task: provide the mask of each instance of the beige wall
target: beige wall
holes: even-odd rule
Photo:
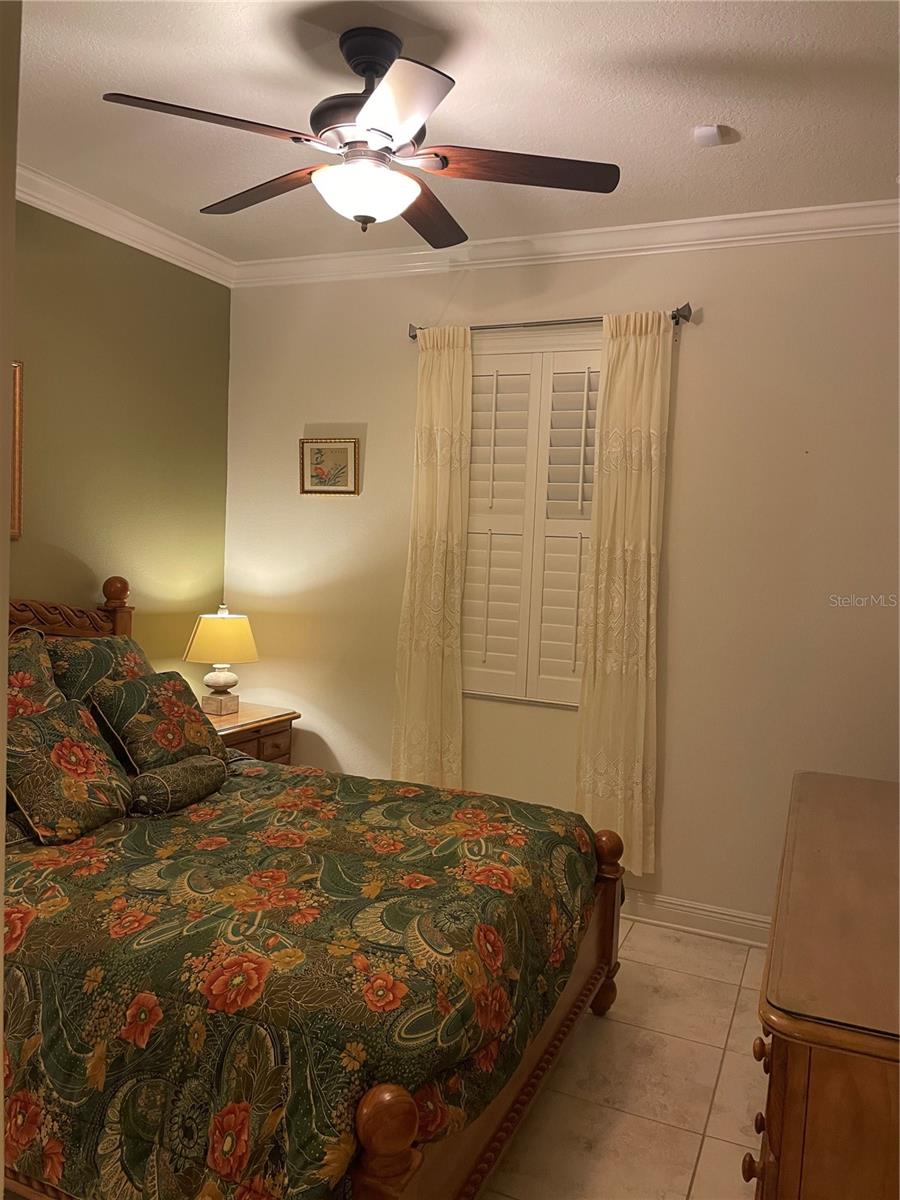
[[[688,299],[703,310],[702,322],[683,333],[673,414],[662,611],[661,706],[662,726],[659,871],[638,886],[694,902],[756,913],[769,912],[791,776],[796,768],[897,777],[896,610],[830,607],[828,595],[897,591],[897,383],[896,238],[876,236],[394,279],[238,290],[233,295],[226,583],[229,600],[252,615],[263,660],[242,670],[246,697],[297,704],[304,715],[294,754],[307,761],[373,775],[388,772],[395,644],[409,520],[416,358],[406,324],[539,319],[671,305]],[[567,806],[573,789],[574,713],[472,699],[466,702],[466,785]],[[330,423],[368,426],[360,498],[300,497],[297,485],[297,440],[310,423],[322,434]]]
[[[25,363],[24,534],[11,548],[11,588],[14,595],[92,604],[99,599],[102,580],[110,574],[123,574],[131,581],[136,635],[159,665],[175,665],[186,643],[196,613],[218,603],[222,590],[230,298],[226,288],[137,250],[20,203],[17,228],[18,302],[14,352]]]

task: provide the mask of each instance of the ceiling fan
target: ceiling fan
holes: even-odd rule
[[[320,101],[310,113],[311,134],[121,93],[105,93],[105,101],[156,111],[282,139],[342,158],[338,164],[317,163],[261,183],[200,210],[209,214],[233,213],[312,183],[329,206],[341,215],[358,222],[364,232],[371,223],[401,217],[433,248],[445,248],[465,242],[467,235],[424,181],[406,168],[449,177],[602,193],[613,192],[620,179],[618,165],[448,145],[420,148],[425,139],[425,123],[455,84],[453,79],[439,70],[399,56],[403,44],[392,32],[374,28],[354,28],[341,35],[339,47],[350,69],[365,80],[364,92],[331,96]]]

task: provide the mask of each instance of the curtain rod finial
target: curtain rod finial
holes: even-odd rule
[[[690,323],[693,311],[690,302],[686,302],[672,312],[672,318],[676,324],[685,323]]]
[[[417,327],[410,323],[408,327],[408,336],[410,340],[417,341]]]

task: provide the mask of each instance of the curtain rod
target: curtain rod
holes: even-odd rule
[[[475,325],[470,327],[472,332],[520,329],[578,325],[587,323],[596,324],[602,324],[603,316],[592,316],[557,320]],[[693,311],[690,302],[686,302],[677,308],[671,310],[670,317],[677,327],[682,323],[690,323]],[[408,328],[408,336],[412,341],[417,341],[417,332],[420,327],[410,324]]]

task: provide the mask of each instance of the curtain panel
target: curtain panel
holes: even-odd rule
[[[651,312],[603,316],[603,348],[596,438],[590,560],[582,595],[581,626],[585,657],[577,732],[576,807],[597,828],[612,828],[622,836],[625,845],[624,866],[637,875],[654,870],[656,767],[656,622],[668,411],[672,368],[673,324],[667,312]]]
[[[392,749],[392,777],[439,786],[462,787],[462,698],[461,613],[468,518],[472,373],[471,340],[468,327],[421,328],[418,334],[418,391],[412,512],[408,558],[401,613],[396,674],[396,700]]]

